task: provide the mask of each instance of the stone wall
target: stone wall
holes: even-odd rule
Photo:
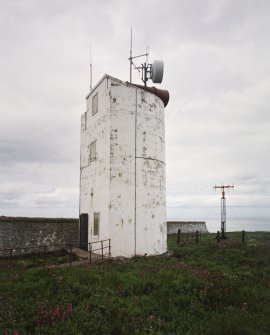
[[[79,219],[51,218],[39,218],[17,217],[10,217],[0,216],[0,249],[14,248],[46,245],[57,244],[78,244],[79,240]],[[20,253],[24,253],[27,251],[23,251]]]
[[[178,229],[180,229],[182,233],[189,233],[198,231],[202,233],[208,233],[207,227],[205,222],[195,221],[168,221],[167,224],[167,234],[169,235],[173,234],[177,234]]]

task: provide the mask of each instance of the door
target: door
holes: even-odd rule
[[[88,251],[88,214],[81,214],[80,217],[80,248]]]

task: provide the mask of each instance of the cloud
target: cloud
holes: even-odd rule
[[[212,186],[216,183],[235,183],[234,202],[238,206],[266,206],[269,202],[269,126],[270,50],[268,40],[270,3],[263,1],[248,0],[243,3],[230,0],[212,1],[181,1],[173,0],[168,4],[161,0],[137,1],[118,0],[113,2],[105,1],[47,1],[35,0],[23,1],[16,0],[0,3],[0,24],[1,51],[0,58],[0,175],[1,179],[0,208],[2,213],[35,215],[40,212],[44,215],[78,216],[78,208],[75,197],[78,193],[79,177],[79,156],[80,116],[85,110],[85,96],[89,87],[89,44],[92,44],[93,72],[94,84],[105,72],[123,80],[129,80],[129,68],[130,26],[133,25],[133,52],[138,55],[150,45],[150,59],[165,59],[165,72],[162,86],[170,91],[170,102],[166,110],[167,202],[169,206],[192,207],[211,206],[218,196],[212,193]],[[139,83],[139,77],[134,72],[134,77]],[[181,210],[177,215],[181,218]]]

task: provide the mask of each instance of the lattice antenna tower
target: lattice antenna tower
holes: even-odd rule
[[[217,189],[221,189],[221,196],[222,194],[221,201],[221,237],[222,239],[226,239],[226,204],[225,189],[234,188],[234,185],[218,185],[220,186],[215,185],[213,188],[216,190]]]

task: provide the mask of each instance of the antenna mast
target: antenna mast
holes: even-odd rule
[[[130,84],[132,81],[132,25],[131,28],[131,36],[130,51],[130,59],[129,57],[130,63]]]
[[[91,43],[90,45],[90,91],[92,91],[92,56],[91,47]]]
[[[234,188],[234,185],[222,185],[218,186],[216,184],[213,188],[216,190],[217,189],[221,189],[222,193],[221,202],[221,237],[222,239],[226,239],[226,202],[225,192],[225,188]]]
[[[149,47],[146,48],[146,53],[134,56],[133,55],[133,41],[132,26],[131,28],[131,32],[130,53],[130,57],[128,58],[130,65],[130,83],[132,83],[132,73],[133,67],[141,73],[141,79],[143,82],[145,87],[147,86],[147,82],[150,78],[151,79],[153,83],[161,83],[163,78],[164,66],[164,62],[161,60],[155,60],[151,65],[148,61],[149,51]],[[140,58],[145,56],[146,57],[146,61],[139,66],[136,66],[133,61],[136,58]]]
[[[150,78],[147,78],[147,74],[150,73],[152,65],[148,63],[149,48],[147,46],[146,52],[147,53],[135,56],[132,55],[133,42],[132,27],[131,28],[131,34],[130,53],[130,57],[128,58],[130,62],[130,83],[132,83],[132,66],[134,66],[134,68],[140,72],[141,69],[142,71],[142,79],[146,87],[146,81]],[[145,56],[146,56],[146,63],[142,64],[142,66],[141,67],[137,67],[133,62],[133,59],[142,57]]]

